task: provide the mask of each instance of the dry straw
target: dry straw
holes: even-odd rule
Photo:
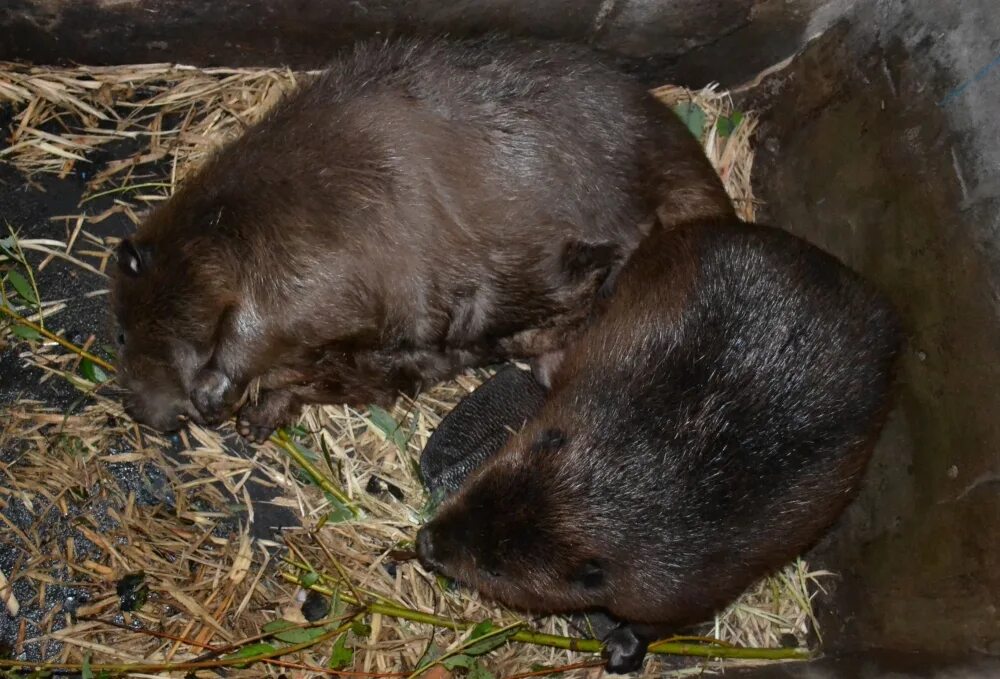
[[[246,659],[221,660],[242,644],[258,659],[245,674],[303,676],[344,671],[390,676],[410,675],[431,652],[460,667],[484,668],[498,677],[540,674],[542,667],[566,667],[566,676],[593,675],[595,655],[551,646],[582,634],[563,618],[525,618],[465,591],[448,589],[413,562],[395,562],[395,550],[408,545],[423,517],[425,497],[415,469],[419,453],[441,417],[488,375],[472,370],[411,400],[403,399],[389,413],[332,406],[308,409],[295,436],[247,450],[228,426],[216,431],[193,426],[172,443],[133,424],[122,413],[112,382],[97,384],[80,376],[81,356],[64,345],[60,314],[79,300],[46,300],[17,312],[40,330],[37,338],[23,344],[10,325],[0,331],[0,342],[19,343],[21,360],[38,368],[42,380],[69,379],[83,392],[69,415],[26,399],[8,407],[0,437],[0,546],[17,554],[0,575],[0,606],[17,615],[14,655],[30,650],[66,667],[113,668],[139,675],[245,663]],[[92,273],[97,296],[113,242],[92,234],[89,226],[119,212],[136,222],[150,203],[164,198],[212,149],[238,133],[306,75],[271,69],[195,69],[162,64],[129,67],[50,69],[0,63],[0,97],[14,112],[0,158],[28,175],[86,173],[89,191],[77,214],[58,216],[66,222],[66,240],[19,240],[39,269],[60,258]],[[717,618],[709,634],[726,644],[774,648],[789,634],[806,639],[815,575],[800,561],[759,584]],[[653,93],[680,113],[698,134],[744,219],[755,217],[751,187],[753,116],[736,114],[729,96],[710,87],[697,93],[666,86]],[[281,618],[304,626],[301,607],[307,588],[336,595],[333,623],[297,646],[261,637],[265,625]],[[272,541],[252,539],[247,526],[266,507],[250,498],[253,486],[275,495],[270,505],[291,511],[302,524]],[[122,614],[116,586],[125,575],[143,571],[150,596],[138,610]],[[648,662],[647,675],[696,674],[721,668],[719,660],[701,658],[681,663]],[[478,658],[475,643],[512,636],[534,643],[507,642]],[[77,608],[50,593],[71,587],[89,595]],[[495,625],[478,642],[469,641],[470,624],[487,619]],[[678,640],[671,648],[706,653],[699,641]],[[108,210],[92,211],[93,197],[114,196]],[[122,468],[141,481],[122,484]]]

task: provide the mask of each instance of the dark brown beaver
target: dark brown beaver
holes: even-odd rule
[[[241,137],[216,154],[121,245],[113,306],[123,331],[119,379],[130,393],[126,406],[136,418],[163,429],[177,428],[181,416],[211,423],[225,419],[241,405],[240,432],[260,440],[310,402],[362,404],[384,402],[471,364],[543,354],[562,345],[587,315],[599,286],[608,284],[657,214],[670,222],[733,213],[727,196],[696,140],[666,107],[584,47],[491,38],[467,42],[407,40],[363,43],[282,102]]]
[[[842,511],[856,489],[887,411],[893,362],[901,342],[894,315],[887,303],[837,260],[781,230],[735,222],[715,222],[656,231],[634,252],[602,314],[568,349],[552,376],[550,395],[538,415],[468,479],[417,537],[421,562],[510,605],[541,613],[599,609],[629,623],[605,640],[610,670],[627,671],[639,668],[649,641],[665,631],[707,619],[768,571],[784,564],[812,544]]]

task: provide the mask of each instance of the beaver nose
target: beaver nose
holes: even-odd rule
[[[419,530],[416,539],[418,559],[423,567],[429,571],[436,571],[440,569],[440,563],[435,559],[434,552],[434,542],[431,528],[428,525]]]
[[[169,434],[181,429],[184,425],[184,421],[189,409],[182,404],[172,404],[160,407],[153,407],[149,404],[138,399],[133,396],[125,398],[124,407],[126,414],[135,421],[149,426],[161,432]]]

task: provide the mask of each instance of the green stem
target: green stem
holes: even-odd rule
[[[649,653],[659,654],[734,659],[803,660],[811,658],[813,654],[809,650],[799,649],[741,647],[672,641],[668,639],[650,644]],[[509,638],[513,641],[588,653],[600,653],[604,646],[599,640],[578,638],[547,634],[528,630],[520,630]],[[388,603],[377,602],[366,605],[367,609],[371,612],[457,631],[465,631],[473,627],[473,623],[453,620]],[[313,585],[311,589],[330,597],[334,591],[321,585]],[[355,605],[364,605],[345,592],[340,592],[340,599]],[[289,582],[299,583],[299,578],[289,573],[282,573],[282,577]]]
[[[341,634],[350,628],[350,622],[309,641],[279,648],[269,652],[247,658],[225,658],[207,661],[172,663],[91,664],[90,669],[95,672],[103,671],[114,674],[135,673],[152,673],[174,671],[187,671],[247,665],[295,653],[318,645]],[[13,660],[0,660],[0,668],[30,668],[36,671],[65,670],[81,670],[81,664],[61,663],[35,663]]]
[[[359,508],[350,500],[346,494],[323,475],[319,471],[297,445],[282,428],[271,435],[270,440],[289,454],[320,488],[334,497],[348,508],[356,518],[362,514]]]
[[[479,637],[467,639],[464,643],[414,671],[408,675],[407,679],[416,679],[435,666],[441,665],[449,659],[461,654],[470,647],[481,643],[490,639],[505,635],[515,627],[521,626],[523,623],[518,623],[492,631]]]
[[[36,309],[39,317],[39,326],[44,327],[43,311],[41,298],[35,277],[31,266],[26,259],[17,234],[9,223],[7,223],[8,230],[13,240],[13,244],[16,250],[20,263],[28,274],[30,284],[32,288],[35,300]],[[4,302],[7,303],[6,296],[4,296]]]
[[[0,305],[0,311],[11,318],[15,322],[31,329],[50,340],[55,342],[72,352],[83,358],[85,358],[109,372],[114,372],[115,368],[112,364],[86,351],[65,339],[53,333],[41,326],[30,321],[6,306]]]

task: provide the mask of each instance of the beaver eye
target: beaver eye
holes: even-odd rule
[[[120,244],[116,252],[116,257],[119,269],[124,273],[132,277],[136,277],[140,275],[144,267],[143,258],[139,250],[132,241],[128,239],[124,239]]]
[[[542,453],[553,452],[559,449],[567,443],[567,435],[561,430],[554,428],[549,428],[541,432],[531,446],[532,451],[536,453]]]
[[[592,589],[600,587],[604,581],[604,572],[602,566],[595,560],[589,560],[582,565],[576,574],[574,579],[584,587],[588,589]]]

